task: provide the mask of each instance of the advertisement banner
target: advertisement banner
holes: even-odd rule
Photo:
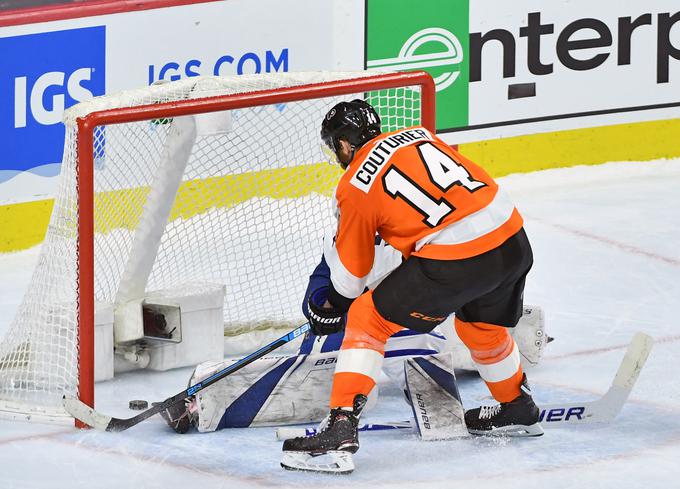
[[[438,108],[436,122],[438,128],[465,127],[468,123],[468,51],[469,29],[468,0],[429,0],[426,8],[412,9],[410,1],[370,0],[367,5],[366,64],[367,69],[404,71],[413,70],[427,70],[433,77],[435,82]]]
[[[366,67],[370,69],[393,68],[408,70],[425,68],[437,81],[437,130],[458,141],[467,141],[574,128],[680,117],[680,8],[675,0],[600,2],[584,0],[549,2],[526,0],[518,2],[500,2],[496,0],[423,0],[415,10],[406,0],[366,0]]]
[[[6,179],[19,172],[49,165],[53,173],[60,171],[52,164],[61,162],[64,142],[64,127],[61,121],[63,110],[80,101],[105,93],[105,26],[91,27],[0,38],[0,103],[0,140],[3,144],[0,165]]]
[[[335,23],[335,16],[361,11],[362,2],[355,0],[343,2],[343,6],[312,0],[235,0],[228,2],[212,2],[59,21],[43,24],[30,24],[0,28],[0,138],[3,148],[0,158],[0,204],[41,200],[53,196],[62,158],[65,128],[61,121],[63,110],[78,102],[95,96],[198,75],[231,75],[339,69],[335,59],[354,60],[354,69],[361,68],[362,56],[360,46],[363,29],[362,15],[354,16],[358,22],[340,26]],[[353,42],[336,43],[336,36],[350,36]],[[300,25],[300,12],[313,21]],[[356,52],[352,57],[343,52],[348,49]]]

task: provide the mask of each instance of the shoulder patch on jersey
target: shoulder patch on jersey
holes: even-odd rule
[[[358,166],[358,170],[354,173],[349,183],[365,193],[368,193],[381,170],[384,169],[393,154],[400,148],[411,145],[420,141],[427,140],[432,141],[434,138],[430,132],[423,128],[412,128],[396,132],[384,138],[375,145],[371,149]]]

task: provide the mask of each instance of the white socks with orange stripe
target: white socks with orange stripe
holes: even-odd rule
[[[344,406],[351,405],[356,394],[361,393],[367,395],[372,391],[376,384],[380,374],[383,362],[383,354],[375,350],[363,348],[340,349],[334,376],[330,402],[331,406]]]

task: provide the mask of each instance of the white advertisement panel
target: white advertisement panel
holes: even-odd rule
[[[370,69],[424,69],[431,73],[437,85],[437,130],[450,143],[473,141],[559,130],[680,117],[680,3],[676,0],[653,0],[646,2],[631,0],[558,0],[547,2],[539,0],[520,0],[509,2],[494,0],[423,0],[417,9],[410,9],[408,0],[367,0],[366,25],[366,67]]]
[[[468,132],[475,129],[494,128],[486,131],[488,137],[529,133],[625,122],[680,117],[680,4],[674,0],[598,2],[575,0],[567,2],[543,2],[539,0],[526,0],[522,2],[499,2],[492,0],[477,0],[470,3],[471,56],[479,49],[479,63],[470,60],[469,119],[465,139],[478,139],[482,131]]]
[[[0,141],[5,149],[0,156],[0,204],[48,198],[53,195],[63,153],[64,126],[60,122],[63,109],[94,96],[147,85],[160,80],[171,80],[200,75],[221,75],[361,68],[364,56],[360,48],[363,29],[362,15],[354,15],[348,23],[350,12],[362,12],[362,2],[321,2],[313,0],[233,0],[116,14],[86,18],[0,28],[0,112]],[[338,42],[336,38],[351,39],[348,43]]]

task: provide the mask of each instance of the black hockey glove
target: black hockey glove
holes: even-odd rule
[[[323,336],[339,332],[344,329],[346,320],[346,311],[333,307],[328,308],[323,306],[327,300],[329,291],[329,287],[321,287],[310,294],[307,304],[309,321],[312,333],[318,336]]]

